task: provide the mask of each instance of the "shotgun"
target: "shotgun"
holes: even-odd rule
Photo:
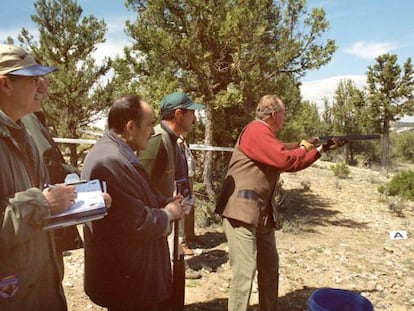
[[[315,138],[314,143],[315,146],[319,146],[325,144],[326,144],[333,138],[337,138],[342,140],[346,142],[346,143],[350,142],[367,140],[380,139],[382,135],[376,134],[370,134],[366,135],[355,135],[333,136],[320,136]],[[282,142],[284,149],[289,150],[291,150],[299,148],[299,143],[293,142]],[[311,139],[309,139],[309,142],[311,142]]]
[[[379,139],[381,138],[381,135],[377,134],[369,134],[365,135],[354,135],[334,136],[321,136],[317,137],[317,142],[316,140],[315,146],[326,144],[333,138],[336,138],[346,142],[350,142],[361,141]]]

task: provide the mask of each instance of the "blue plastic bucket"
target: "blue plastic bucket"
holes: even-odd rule
[[[308,306],[308,311],[373,311],[374,309],[372,304],[369,300],[357,293],[345,290],[340,289],[328,288],[320,288],[322,289],[315,290],[310,297],[307,302]]]

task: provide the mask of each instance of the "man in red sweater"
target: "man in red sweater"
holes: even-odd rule
[[[221,194],[217,202],[216,213],[222,214],[224,230],[229,244],[229,254],[232,276],[228,306],[228,311],[244,311],[248,307],[253,280],[257,269],[258,273],[259,305],[261,311],[276,311],[278,297],[279,261],[274,233],[277,225],[275,210],[274,191],[282,172],[294,172],[304,169],[320,158],[322,152],[335,149],[345,142],[335,139],[326,144],[315,148],[311,141],[303,140],[293,149],[287,147],[276,138],[275,132],[283,126],[285,115],[285,105],[277,95],[267,95],[262,97],[256,109],[256,119],[248,124],[240,135],[231,158]]]

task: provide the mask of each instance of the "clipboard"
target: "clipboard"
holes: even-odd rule
[[[101,182],[97,179],[86,181],[78,181],[67,184],[75,185],[77,196],[74,204],[68,209],[62,212],[50,216],[46,218],[46,223],[43,228],[45,230],[53,230],[83,223],[103,218],[107,213],[107,209],[102,194],[102,187]]]

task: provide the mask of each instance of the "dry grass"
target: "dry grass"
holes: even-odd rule
[[[285,221],[283,229],[275,234],[280,258],[280,270],[279,311],[299,311],[306,310],[306,301],[316,288],[329,287],[346,289],[361,293],[373,303],[376,311],[403,311],[414,310],[414,242],[412,228],[414,228],[414,206],[412,202],[407,202],[403,209],[403,216],[398,216],[390,210],[387,202],[383,200],[377,190],[378,185],[389,180],[390,176],[384,176],[377,172],[365,169],[351,167],[348,179],[338,179],[329,168],[331,164],[320,161],[315,165],[299,173],[283,175],[283,188],[287,194],[283,211]],[[202,279],[187,281],[185,311],[203,311],[226,310],[230,272],[228,260],[227,245],[221,226],[211,226],[204,229],[197,228],[198,242],[192,246],[202,253],[188,260],[190,266],[202,272]],[[75,251],[65,258],[66,268],[66,276],[64,283],[70,311],[87,310],[105,310],[95,305],[84,295],[82,282],[83,264],[82,251]],[[394,230],[407,230],[408,240],[390,240],[389,232]],[[255,287],[251,298],[252,310],[257,310],[257,291]]]

